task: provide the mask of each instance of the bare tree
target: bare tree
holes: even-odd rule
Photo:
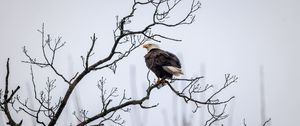
[[[92,63],[91,62],[92,55],[95,53],[94,48],[97,38],[94,33],[91,37],[91,45],[85,56],[81,56],[83,68],[83,71],[75,73],[71,78],[66,78],[56,66],[55,61],[58,50],[62,49],[65,45],[61,37],[53,39],[52,36],[46,33],[44,23],[38,31],[41,35],[41,44],[43,59],[39,59],[32,57],[24,45],[23,51],[27,59],[24,63],[30,64],[30,70],[31,80],[34,90],[34,98],[38,105],[35,109],[28,105],[28,100],[23,100],[18,94],[13,100],[13,97],[20,88],[20,86],[11,91],[11,95],[8,97],[8,78],[6,81],[6,87],[4,93],[2,91],[0,96],[4,95],[1,99],[1,107],[8,119],[8,124],[13,126],[22,124],[22,120],[19,124],[11,117],[10,110],[8,104],[12,105],[15,110],[23,112],[35,119],[38,124],[45,126],[54,126],[60,118],[69,100],[71,95],[80,82],[84,78],[93,71],[100,71],[104,69],[110,69],[116,72],[118,62],[127,57],[147,41],[151,41],[161,42],[162,40],[181,41],[158,33],[153,33],[151,29],[155,27],[163,27],[170,28],[193,23],[195,18],[194,14],[200,7],[200,2],[193,0],[188,11],[185,16],[176,22],[169,23],[169,19],[174,10],[183,0],[156,0],[138,1],[134,0],[131,10],[128,15],[121,18],[117,17],[116,27],[113,31],[113,35],[114,41],[110,52],[107,56]],[[126,112],[130,111],[130,106],[137,105],[144,109],[148,109],[159,106],[158,104],[152,105],[145,105],[144,102],[150,99],[151,93],[159,85],[149,79],[149,70],[146,79],[149,85],[145,90],[144,96],[140,98],[134,99],[126,95],[126,89],[119,93],[119,88],[105,89],[106,80],[104,76],[98,82],[97,86],[101,95],[101,111],[94,115],[89,115],[86,110],[82,110],[78,113],[72,113],[78,119],[79,123],[75,125],[81,126],[89,124],[104,125],[105,122],[111,122],[118,125],[123,125],[125,122],[119,113],[121,111]],[[215,122],[224,119],[228,116],[225,111],[228,102],[234,98],[233,96],[225,100],[218,99],[217,96],[229,86],[235,83],[238,78],[229,74],[225,74],[225,82],[223,86],[215,92],[208,96],[206,100],[202,101],[197,98],[205,92],[213,88],[213,86],[200,84],[198,81],[203,78],[202,76],[182,79],[172,79],[166,82],[167,87],[177,96],[181,98],[187,103],[193,104],[195,108],[192,112],[196,112],[201,106],[205,106],[211,118],[207,120],[205,125],[211,125]],[[152,20],[153,21],[140,30],[133,30],[127,27],[127,25],[133,23],[131,19],[135,14],[138,7],[149,6],[153,7]],[[36,87],[35,76],[33,68],[35,66],[45,69],[49,69],[53,71],[57,77],[56,79],[47,78],[45,90],[39,92]],[[62,96],[57,100],[53,100],[52,94],[55,89],[55,83],[57,78],[61,78],[68,87]],[[172,84],[179,81],[184,81],[186,86],[182,89],[178,89],[172,86]],[[125,43],[129,47],[125,50],[121,50],[117,47]],[[223,106],[222,112],[216,111],[215,107],[220,105]],[[21,107],[15,108],[15,104],[19,104]],[[8,77],[9,71],[7,71],[7,79]]]

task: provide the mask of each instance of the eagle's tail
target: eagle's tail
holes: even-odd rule
[[[180,76],[180,74],[184,74],[183,73],[181,68],[179,68],[172,66],[163,66],[163,69],[169,73],[175,75],[176,76]]]

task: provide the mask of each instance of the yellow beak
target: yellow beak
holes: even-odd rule
[[[144,43],[143,48],[148,48],[149,46],[149,44],[145,44]]]

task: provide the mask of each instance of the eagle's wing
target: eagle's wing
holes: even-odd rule
[[[171,66],[179,68],[181,68],[181,64],[179,60],[176,55],[173,54],[167,51],[161,50],[159,50],[156,55],[155,58],[155,64],[161,66]]]
[[[157,77],[167,77],[169,78],[173,76],[171,75],[175,75],[177,76],[180,74],[182,74],[180,61],[179,60],[175,55],[169,52],[163,50],[157,49],[149,51],[145,56],[145,59],[147,67],[156,74]]]

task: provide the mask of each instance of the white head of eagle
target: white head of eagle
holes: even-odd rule
[[[144,57],[145,57],[145,61],[148,68],[158,77],[158,81],[160,81],[160,79],[164,80],[165,79],[172,79],[173,75],[178,76],[181,74],[183,74],[181,68],[181,64],[177,56],[167,51],[160,49],[158,45],[157,44],[149,43],[148,43],[143,45],[143,48],[146,48],[148,52]]]

